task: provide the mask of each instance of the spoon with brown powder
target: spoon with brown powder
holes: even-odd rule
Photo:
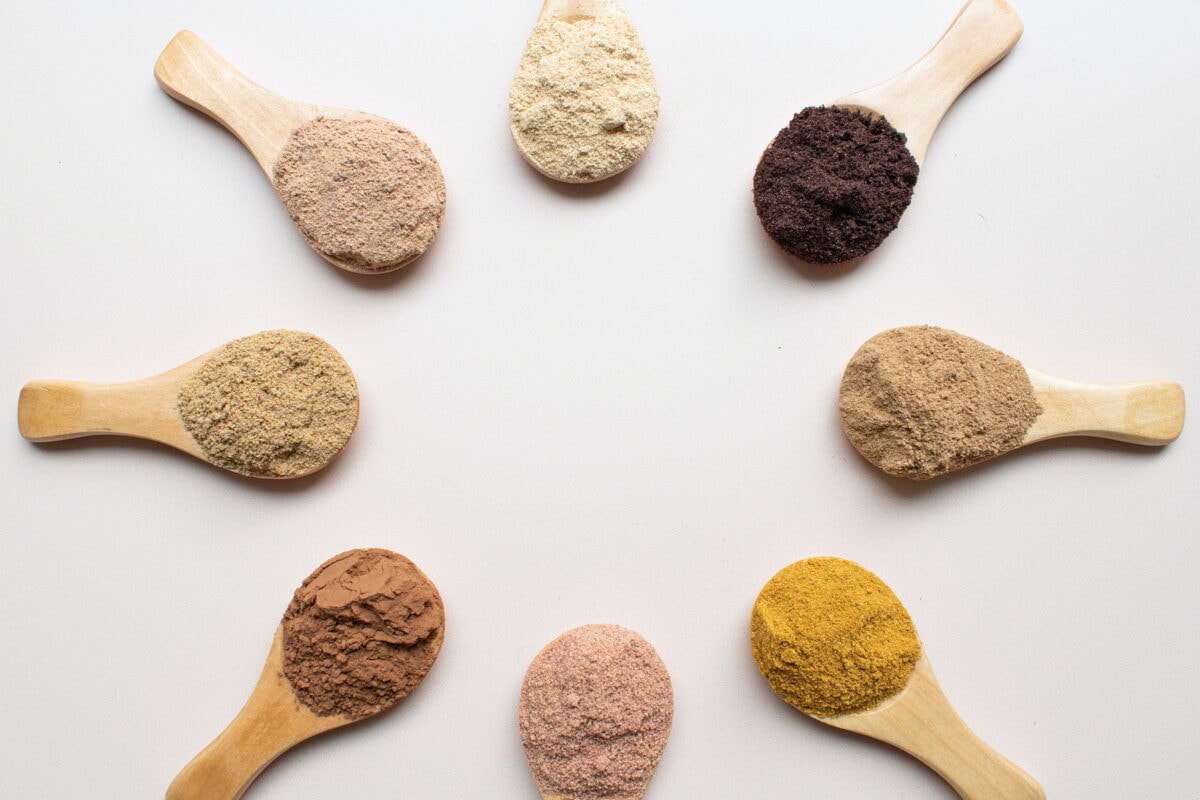
[[[931,326],[912,326],[887,330],[866,341],[850,360],[842,377],[838,400],[842,425],[852,444],[867,460],[889,474],[914,479],[930,478],[986,460],[1033,443],[1057,437],[1090,436],[1148,446],[1162,446],[1180,436],[1186,415],[1183,389],[1173,381],[1153,380],[1118,383],[1087,383],[1054,377],[1026,366],[990,346],[956,332]]]
[[[797,114],[764,151],[756,170],[753,183],[755,207],[765,231],[783,250],[812,263],[841,263],[865,255],[876,248],[896,227],[910,201],[917,176],[935,129],[958,96],[975,80],[1009,52],[1021,36],[1024,25],[1005,0],[969,0],[937,43],[913,65],[885,82],[838,99],[825,108],[809,107]]]
[[[314,334],[275,329],[237,339],[166,372],[136,381],[106,384],[56,380],[35,380],[22,387],[18,404],[18,425],[22,436],[34,442],[47,442],[97,435],[129,436],[156,441],[238,474],[262,478],[296,478],[318,471],[340,453],[356,427],[359,409],[357,385],[349,366],[334,348]]]
[[[754,659],[773,690],[786,702],[820,722],[887,742],[913,755],[936,771],[966,800],[1042,800],[1046,793],[1031,776],[987,745],[962,721],[938,685],[908,612],[889,587],[875,575],[852,561],[820,556],[793,563],[773,576],[758,594],[751,617],[750,636]]]
[[[444,636],[444,604],[435,586],[411,560],[388,549],[355,549],[333,557],[315,570],[296,591],[277,630],[258,683],[243,708],[225,730],[184,767],[167,790],[166,800],[236,800],[269,763],[295,744],[326,731],[382,713],[408,696],[425,677],[438,655]]]
[[[428,147],[407,129],[376,115],[294,101],[273,93],[247,79],[193,32],[181,31],[164,49],[153,68],[157,82],[168,95],[213,117],[241,140],[264,170],[297,227],[314,250],[333,265],[352,272],[374,274],[394,270],[417,258],[431,245],[440,227],[446,202],[445,184],[438,162]]]

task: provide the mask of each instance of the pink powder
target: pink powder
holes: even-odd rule
[[[526,755],[539,790],[544,796],[567,800],[606,800],[642,798],[665,747],[673,717],[673,694],[669,673],[652,646],[639,634],[617,625],[595,624],[572,629],[551,642],[534,659],[526,673],[520,695],[519,722]]]

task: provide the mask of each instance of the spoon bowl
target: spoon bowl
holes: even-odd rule
[[[352,373],[336,350],[313,335],[286,331],[269,331],[226,344],[165,372],[142,379],[118,383],[96,383],[62,380],[34,380],[22,387],[18,401],[18,428],[23,437],[34,442],[48,442],[100,435],[130,436],[165,444],[215,466],[250,477],[278,479],[303,477],[324,468],[344,448],[358,421],[358,396]],[[276,451],[264,459],[240,460],[216,445],[206,448],[189,427],[184,410],[188,389],[203,381],[209,370],[218,368],[220,357],[240,343],[261,340],[276,346],[291,341],[314,343],[330,369],[323,370],[322,383],[309,383],[309,394],[293,395],[289,399],[312,410],[321,394],[329,399],[333,413],[312,414],[311,424],[298,426],[283,424],[246,409],[247,415],[258,414],[250,431],[236,440]],[[246,381],[248,385],[285,387],[277,373]],[[264,407],[268,415],[274,412],[297,414],[296,407],[288,405]],[[221,411],[224,419],[236,419],[238,408],[228,406]],[[229,402],[236,403],[236,396],[229,394]]]
[[[247,78],[193,32],[185,30],[178,33],[164,49],[155,63],[154,74],[159,85],[169,96],[210,116],[234,134],[251,153],[286,203],[278,181],[278,169],[286,150],[299,130],[308,124],[323,120],[378,123],[390,130],[399,129],[420,151],[422,160],[426,160],[422,185],[401,187],[410,194],[419,188],[423,193],[416,212],[419,221],[408,219],[388,225],[391,237],[399,224],[410,237],[422,225],[434,228],[431,232],[424,229],[403,261],[376,263],[348,253],[331,252],[301,225],[295,213],[289,210],[312,248],[328,262],[347,271],[363,274],[376,274],[400,268],[414,259],[429,246],[440,222],[445,202],[445,189],[440,170],[431,152],[416,137],[383,118],[372,114],[291,100],[266,89]]]

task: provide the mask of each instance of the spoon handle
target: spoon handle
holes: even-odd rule
[[[1043,411],[1027,432],[1024,443],[1065,436],[1082,435],[1104,438],[1148,446],[1161,446],[1173,441],[1182,431],[1185,415],[1185,397],[1180,385],[1171,381],[1155,380],[1115,383],[1086,383],[1058,378],[1027,367],[1027,372]]]
[[[154,75],[161,88],[171,97],[212,117],[232,132],[250,151],[269,176],[292,132],[311,117],[301,105],[266,90],[242,74],[192,31],[185,30],[178,33],[164,49],[155,64]]]
[[[884,114],[896,129],[906,134],[908,148],[918,162],[922,162],[936,127],[960,94],[977,78],[1002,58],[1013,48],[1023,32],[1023,23],[1005,0],[970,0],[961,10],[948,29],[929,51],[905,71],[887,81],[839,100],[834,105],[861,106]]]
[[[18,427],[23,437],[38,443],[105,434],[131,436],[159,441],[193,454],[199,454],[198,447],[186,429],[178,412],[176,383],[158,378],[125,383],[103,384],[56,380],[40,380],[27,383],[21,390],[18,402]]]

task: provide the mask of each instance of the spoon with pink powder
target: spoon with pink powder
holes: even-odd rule
[[[408,558],[386,549],[369,548],[346,551],[321,564],[297,589],[274,636],[263,671],[249,699],[227,728],[184,767],[166,791],[167,800],[237,800],[267,765],[293,745],[324,732],[382,713],[408,696],[425,677],[439,653],[444,635],[444,606],[435,585]]]
[[[260,86],[240,73],[197,35],[187,30],[178,33],[161,53],[154,67],[155,79],[168,95],[205,113],[226,127],[246,146],[267,175],[297,228],[316,252],[335,266],[352,272],[374,274],[394,270],[417,258],[430,246],[439,230],[446,202],[444,181],[438,162],[428,147],[407,129],[376,115],[289,100]]]

